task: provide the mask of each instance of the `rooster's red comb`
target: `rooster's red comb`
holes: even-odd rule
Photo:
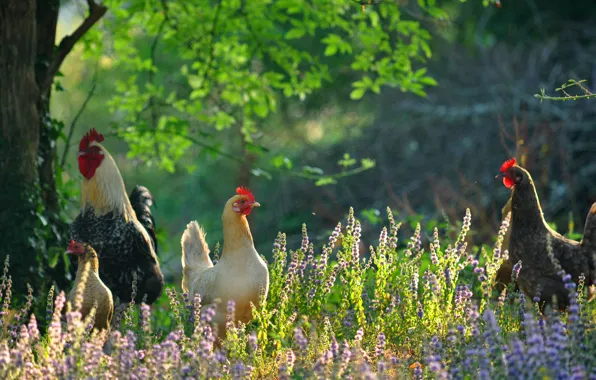
[[[241,186],[237,188],[236,191],[238,195],[244,195],[248,197],[251,202],[255,202],[255,198],[252,193],[248,188]]]
[[[99,143],[104,141],[104,136],[96,131],[93,127],[84,135],[80,142],[79,146],[79,150],[81,151],[89,148],[89,145],[94,141],[98,142]]]
[[[515,165],[516,164],[516,160],[515,158],[511,158],[503,163],[500,169],[501,174],[502,173],[504,172]]]

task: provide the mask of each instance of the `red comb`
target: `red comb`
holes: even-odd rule
[[[79,150],[81,151],[89,148],[89,145],[94,141],[98,142],[99,143],[104,141],[104,136],[96,131],[93,127],[84,135],[80,142],[79,146]]]
[[[515,165],[516,164],[516,160],[515,158],[511,158],[503,163],[500,169],[501,174],[502,173],[504,172]]]
[[[255,202],[255,198],[252,193],[248,188],[241,186],[237,188],[236,191],[238,195],[243,195],[247,196],[250,200],[251,202]]]
[[[67,250],[74,251],[75,251],[76,242],[73,240],[71,240],[69,246],[68,245]]]

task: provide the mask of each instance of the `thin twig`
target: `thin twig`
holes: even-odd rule
[[[87,31],[101,19],[107,11],[107,7],[98,4],[93,0],[86,0],[89,7],[89,14],[87,17],[75,31],[74,33],[63,38],[59,45],[53,60],[49,65],[46,77],[41,84],[40,89],[40,94],[46,94],[52,85],[54,78],[66,56],[70,53],[75,44],[85,35]]]
[[[150,54],[151,66],[149,69],[148,78],[148,82],[152,88],[153,87],[154,81],[154,67],[156,67],[155,60],[155,52],[160,38],[162,34],[164,28],[168,18],[164,18],[159,27],[158,31],[153,41],[150,50]],[[153,94],[150,97],[148,102],[151,113],[151,126],[154,132],[154,137],[156,136],[157,130],[158,117],[157,112],[155,108],[155,98]],[[161,154],[157,141],[158,140],[154,138],[154,142],[155,146],[156,154],[159,157]]]
[[[93,96],[97,85],[98,69],[97,71],[97,67],[93,76],[92,86],[83,103],[76,114],[72,121],[70,125],[69,130],[60,164],[61,167],[64,167],[67,155],[69,150],[70,144],[75,127],[78,120],[85,110],[90,100]]]
[[[555,90],[561,92],[565,95],[563,96],[550,96],[545,94],[545,89],[541,89],[541,94],[535,94],[534,96],[542,101],[546,100],[563,101],[574,100],[589,99],[596,98],[596,94],[590,92],[588,88],[584,87],[582,84],[586,80],[581,80],[577,81],[572,79]],[[567,93],[566,89],[572,87],[579,87],[584,94],[582,95],[574,95]]]
[[[222,6],[222,1],[221,0],[217,2],[216,7],[215,14],[210,33],[210,39],[209,52],[204,72],[202,73],[201,80],[198,82],[202,85],[206,81],[214,59],[214,43],[216,36],[219,17]]]

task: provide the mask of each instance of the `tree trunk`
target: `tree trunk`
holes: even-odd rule
[[[46,250],[43,254],[44,263],[48,264],[48,252],[53,248],[59,251],[66,247],[68,225],[60,216],[59,196],[57,191],[56,180],[57,141],[63,129],[63,124],[51,118],[50,109],[51,86],[39,95],[37,105],[39,129],[38,166],[39,183],[42,201],[44,206],[43,215],[51,227],[45,236]],[[60,5],[58,0],[38,0],[36,16],[37,26],[37,46],[35,72],[37,85],[41,89],[48,76],[52,75],[48,69],[56,54],[55,39]],[[66,268],[64,260],[58,260],[55,267],[51,268],[46,266],[46,273],[55,281],[59,288],[64,289],[74,277],[74,266],[71,266],[70,271]]]
[[[37,104],[37,108],[40,118],[40,122],[39,169],[39,175],[42,198],[49,214],[56,214],[58,210],[58,197],[56,189],[55,172],[56,141],[61,131],[57,123],[52,121],[49,110],[51,87],[44,92],[40,94]],[[48,75],[48,68],[54,57],[56,32],[59,10],[59,0],[45,0],[38,2],[36,15],[37,25],[37,46],[35,71],[37,84],[41,88]]]
[[[2,0],[0,4],[0,186],[0,230],[2,234],[0,241],[0,260],[4,260],[7,255],[12,255],[10,273],[14,279],[14,292],[24,293],[26,280],[32,282],[32,287],[41,280],[41,266],[36,254],[43,245],[41,220],[39,212],[42,208],[38,184],[37,155],[39,143],[39,117],[37,106],[39,95],[35,75],[36,45],[36,0]]]
[[[63,125],[50,117],[49,108],[52,82],[60,66],[78,40],[103,17],[108,9],[92,0],[87,0],[89,7],[89,15],[73,33],[63,39],[59,46],[55,46],[56,30],[60,4],[59,0],[0,0],[0,230],[3,234],[0,240],[0,260],[4,260],[7,255],[12,255],[10,274],[14,279],[14,293],[24,295],[28,281],[38,292],[43,285],[53,282],[63,289],[70,281],[63,259],[53,269],[48,267],[48,251],[59,252],[64,248],[68,223],[61,218],[61,203],[56,184],[56,142],[62,131]]]

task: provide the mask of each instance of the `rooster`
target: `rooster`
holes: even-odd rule
[[[203,304],[209,304],[219,299],[214,320],[218,327],[218,336],[225,336],[225,325],[228,300],[233,300],[235,304],[234,321],[240,321],[246,323],[252,319],[251,303],[259,307],[261,294],[267,295],[269,286],[269,274],[267,265],[255,249],[247,218],[254,207],[261,207],[250,191],[243,187],[238,187],[236,195],[229,199],[225,205],[222,217],[224,238],[222,252],[220,261],[214,266],[209,256],[209,249],[205,239],[205,233],[196,221],[190,222],[181,238],[183,276],[181,285],[183,290],[192,297],[196,294],[200,294]]]
[[[82,292],[81,315],[83,319],[87,316],[93,307],[96,307],[94,328],[100,330],[109,328],[114,309],[112,294],[110,290],[102,281],[99,276],[99,263],[96,251],[89,244],[77,242],[73,240],[68,247],[66,253],[78,257],[78,267],[76,277],[73,288],[68,296],[69,303],[74,306],[77,290],[79,286],[83,286]],[[80,284],[85,276],[84,284]],[[88,268],[86,274],[83,272]]]
[[[139,302],[146,297],[145,302],[151,304],[159,298],[163,290],[164,280],[156,254],[157,246],[154,220],[150,210],[153,200],[151,193],[144,187],[137,185],[128,198],[126,193],[124,183],[116,163],[107,150],[100,144],[105,138],[92,128],[80,141],[78,155],[79,170],[83,177],[81,193],[81,211],[69,228],[71,240],[88,242],[99,254],[99,275],[112,292],[124,304],[131,301],[133,277],[136,272],[137,281],[135,302]]]
[[[585,275],[589,299],[593,299],[594,291],[595,270],[593,257],[596,253],[596,202],[592,206],[586,220],[583,240],[579,242],[568,239],[551,229],[544,219],[537,193],[530,173],[523,168],[518,166],[514,158],[502,164],[498,178],[502,178],[504,186],[512,190],[511,205],[511,232],[509,242],[509,253],[512,263],[522,260],[522,268],[518,277],[518,284],[521,290],[529,297],[535,297],[539,292],[541,305],[551,304],[552,296],[556,296],[558,308],[565,309],[569,304],[569,294],[553,262],[547,256],[547,235],[550,235],[553,254],[565,272],[570,275],[577,285],[580,274]]]

